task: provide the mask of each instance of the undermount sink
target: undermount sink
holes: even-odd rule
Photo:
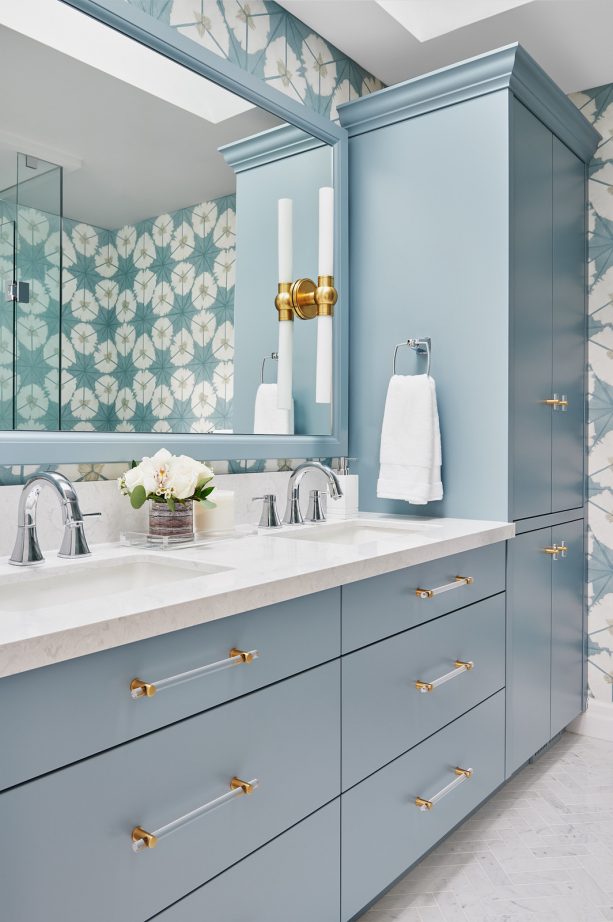
[[[348,521],[342,523],[310,525],[300,526],[291,531],[278,531],[277,536],[283,538],[327,544],[333,544],[353,546],[358,545],[364,545],[382,541],[400,543],[404,545],[412,545],[426,541],[431,540],[424,532],[425,525],[417,527],[398,526],[358,521]]]
[[[132,557],[124,560],[102,560],[72,561],[46,572],[40,568],[28,569],[0,581],[0,611],[27,611],[101,598],[137,590],[141,591],[170,583],[189,580],[217,573],[226,572],[228,568],[209,564],[182,562],[171,562],[146,557],[136,558]]]

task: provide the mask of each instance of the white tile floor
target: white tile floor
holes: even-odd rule
[[[525,767],[474,815],[442,843],[361,918],[360,922],[548,922],[599,922],[613,919],[613,743],[567,733],[533,764]]]

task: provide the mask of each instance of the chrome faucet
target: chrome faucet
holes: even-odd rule
[[[335,500],[339,499],[343,494],[338,478],[331,468],[316,461],[306,461],[298,466],[291,474],[288,485],[287,504],[283,521],[287,524],[303,524],[304,520],[300,505],[300,486],[306,472],[310,469],[319,471],[326,477],[329,495]]]
[[[9,563],[19,566],[35,565],[44,561],[38,540],[36,522],[36,515],[39,496],[43,487],[48,486],[53,488],[61,502],[64,528],[63,538],[58,556],[65,558],[82,557],[90,554],[84,531],[83,517],[74,485],[63,475],[56,472],[40,472],[29,478],[24,485],[18,508],[18,524],[16,541]]]

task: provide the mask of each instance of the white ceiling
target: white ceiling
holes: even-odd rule
[[[150,71],[156,78],[160,67],[164,75],[162,90],[140,80],[141,87],[132,86],[126,77],[121,79],[0,24],[0,84],[3,88],[0,127],[0,191],[15,183],[15,151],[31,154],[64,166],[64,215],[105,228],[116,228],[234,191],[236,178],[217,149],[222,145],[255,134],[279,123],[279,119],[216,88],[207,97],[209,82],[147,49]],[[204,118],[207,105],[210,119],[223,119],[215,123]],[[175,74],[162,70],[171,67]]]
[[[393,84],[501,46],[519,41],[560,86],[567,93],[613,82],[613,0],[529,0],[516,6],[513,0],[358,0],[279,0],[280,4],[385,83]],[[500,7],[512,7],[501,12]]]

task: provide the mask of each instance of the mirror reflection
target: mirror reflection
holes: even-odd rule
[[[132,46],[129,56],[121,48],[102,65],[87,63],[87,48],[76,58],[3,27],[0,31],[0,75],[11,92],[5,96],[0,139],[0,429],[124,432],[329,434],[332,404],[316,402],[317,323],[293,323],[292,410],[281,409],[269,386],[278,380],[279,322],[275,302],[279,280],[278,225],[279,200],[292,199],[293,277],[318,278],[319,189],[332,186],[332,152],[326,145],[207,80],[118,34],[117,41]],[[138,68],[124,71],[133,48],[138,48]]]

